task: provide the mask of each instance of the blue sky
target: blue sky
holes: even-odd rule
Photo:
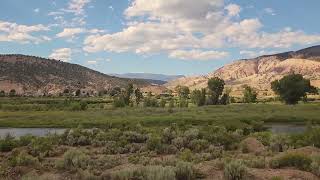
[[[303,1],[299,0],[270,0],[266,1],[254,0],[147,0],[0,0],[0,54],[7,54],[18,53],[53,58],[82,65],[106,73],[118,73],[139,72],[194,75],[208,73],[234,60],[292,50],[296,50],[310,46],[320,44],[320,24],[316,22],[320,15],[320,0]]]

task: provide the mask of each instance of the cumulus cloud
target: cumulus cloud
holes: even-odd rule
[[[161,0],[133,0],[130,6],[123,12],[127,19],[127,27],[118,32],[94,35],[90,35],[85,38],[84,45],[84,50],[89,53],[102,51],[121,52],[131,52],[139,54],[156,53],[166,53],[171,57],[190,59],[207,59],[206,57],[210,57],[209,59],[216,59],[215,56],[220,55],[220,48],[237,47],[252,49],[255,48],[286,48],[296,44],[301,45],[305,45],[320,42],[320,34],[309,35],[304,32],[290,29],[287,28],[278,32],[266,32],[262,30],[263,24],[258,18],[242,19],[231,17],[238,16],[241,11],[241,7],[235,4],[230,4],[226,6],[224,0],[175,0],[171,1]],[[206,49],[208,52],[202,52],[201,49]],[[185,49],[192,49],[186,52]]]
[[[177,51],[172,51],[169,56],[171,58],[181,59],[184,60],[210,60],[221,59],[227,57],[229,54],[227,52],[209,51],[193,50],[189,51],[181,50],[175,50]]]
[[[59,60],[66,62],[70,61],[71,60],[72,50],[69,48],[59,48],[61,49],[57,49],[53,50],[52,54],[48,56],[50,57],[48,58]]]
[[[239,14],[241,11],[241,7],[239,5],[235,4],[230,4],[224,8],[228,11],[228,15],[231,16],[239,16]]]
[[[29,25],[21,25],[14,23],[10,22],[0,21],[0,41],[9,42],[28,43],[39,43],[50,40],[48,37],[43,35],[35,36],[34,33],[47,31],[51,30],[49,28],[41,24],[28,26]]]
[[[75,35],[85,32],[85,29],[81,28],[66,28],[61,32],[56,35],[56,36],[60,38],[74,38],[75,36]]]

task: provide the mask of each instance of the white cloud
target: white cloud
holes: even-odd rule
[[[84,33],[95,34],[104,33],[105,31],[106,30],[94,29],[90,29],[88,30],[84,28],[64,28],[63,31],[57,34],[56,37],[61,38],[65,38],[69,40],[73,40],[75,38],[80,34]]]
[[[189,51],[181,50],[177,50],[172,52],[171,52],[169,56],[171,58],[175,58],[185,60],[210,60],[221,59],[227,57],[229,54],[227,52],[209,51],[193,50]]]
[[[228,15],[231,16],[239,16],[239,14],[241,11],[241,7],[239,5],[235,4],[230,4],[224,8],[228,11]]]
[[[265,7],[264,12],[270,15],[275,16],[276,14],[274,9],[270,8],[266,8]]]
[[[51,30],[49,28],[41,24],[28,26],[29,25],[21,25],[14,23],[10,22],[0,21],[0,41],[10,42],[27,43],[39,43],[50,40],[46,36],[40,35],[36,36],[32,34]]]
[[[72,38],[72,39],[77,35],[86,31],[85,29],[81,28],[66,28],[61,32],[56,35],[56,36],[60,38]]]
[[[48,58],[59,60],[66,62],[70,61],[71,60],[72,50],[69,48],[60,48],[62,49],[57,49],[53,50],[52,54],[48,56],[50,57]]]
[[[87,64],[94,65],[98,64],[97,63],[97,61],[95,60],[91,60],[87,61]]]
[[[230,4],[226,6],[224,0],[174,0],[170,1],[160,0],[133,0],[130,6],[126,9],[124,13],[128,21],[125,28],[118,32],[102,34],[90,35],[85,38],[83,50],[90,53],[102,51],[121,52],[131,52],[146,55],[144,54],[165,53],[172,57],[181,57],[187,59],[208,59],[202,57],[213,57],[218,54],[213,52],[220,52],[219,48],[238,47],[250,49],[263,48],[286,48],[295,45],[305,45],[320,42],[320,34],[315,34],[311,35],[303,32],[286,28],[278,32],[265,32],[262,30],[263,24],[259,19],[255,18],[246,19],[232,18],[241,12],[241,7],[235,4]],[[185,51],[185,49],[206,49],[209,54],[198,50]],[[184,57],[190,54],[190,58]]]
[[[87,4],[91,2],[91,0],[70,0],[68,7],[69,8],[65,11],[73,13],[76,15],[83,15],[84,13],[84,9]]]

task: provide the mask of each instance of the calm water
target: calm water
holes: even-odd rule
[[[55,128],[0,128],[0,137],[3,137],[9,134],[15,137],[20,137],[26,135],[43,136],[45,136],[50,133],[51,134],[58,133],[56,134],[61,134],[67,129]]]
[[[50,134],[54,134],[54,133],[58,134],[62,134],[66,129],[60,128],[0,128],[0,137],[4,137],[5,135],[9,134],[15,137],[20,137],[25,135],[44,136],[45,136],[50,133]],[[304,125],[297,125],[279,124],[267,124],[266,126],[271,132],[279,134],[295,134],[302,133],[306,131],[306,126]]]
[[[305,125],[296,125],[280,124],[267,124],[266,127],[272,132],[278,134],[297,134],[305,132],[307,128]]]

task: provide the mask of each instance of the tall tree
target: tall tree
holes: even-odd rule
[[[257,100],[257,92],[251,87],[246,85],[244,86],[243,95],[243,102],[246,103],[255,103]]]
[[[126,89],[124,93],[124,101],[126,105],[129,105],[130,103],[132,93],[133,95],[134,89],[133,84],[129,84]]]
[[[134,93],[135,93],[135,97],[136,103],[138,106],[143,98],[143,95],[140,89],[138,88],[137,88]]]
[[[312,92],[315,88],[311,85],[310,80],[306,79],[305,80],[301,74],[292,74],[286,76],[279,80],[274,81],[271,83],[271,87],[274,92],[278,95],[279,95],[281,100],[285,102],[287,104],[297,104],[299,100],[303,97],[305,97],[308,92]]]
[[[215,105],[219,103],[219,98],[222,94],[224,89],[225,84],[224,80],[217,77],[215,77],[208,80],[209,97],[210,101],[209,104]]]

